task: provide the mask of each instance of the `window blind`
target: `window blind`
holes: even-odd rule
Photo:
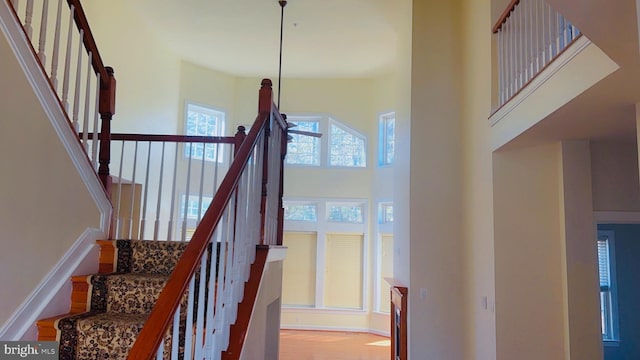
[[[608,291],[610,287],[610,273],[609,250],[609,244],[607,238],[601,238],[597,241],[598,253],[598,258],[599,278],[601,291]]]

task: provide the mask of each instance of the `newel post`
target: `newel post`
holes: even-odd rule
[[[240,147],[245,139],[246,137],[246,128],[243,126],[238,126],[234,141],[234,156],[239,151]]]
[[[111,124],[112,117],[115,113],[115,99],[116,81],[114,75],[114,71],[112,67],[104,67],[109,77],[101,79],[99,98],[99,111],[101,118],[100,145],[99,152],[99,162],[98,175],[102,183],[109,198],[111,197],[111,179],[109,167],[110,161]]]
[[[268,117],[267,121],[265,121],[265,131],[263,161],[262,190],[261,207],[261,233],[260,244],[265,246],[266,225],[267,221],[266,216],[267,211],[268,195],[269,143],[269,138],[271,130],[271,113],[273,101],[272,83],[270,79],[263,79],[261,83],[261,88],[259,92],[259,113],[261,117]]]

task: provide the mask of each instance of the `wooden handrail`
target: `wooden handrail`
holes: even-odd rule
[[[132,360],[153,359],[160,344],[173,319],[173,315],[176,311],[188,286],[190,280],[194,275],[209,242],[215,228],[222,218],[226,207],[234,194],[243,171],[247,165],[254,149],[258,145],[259,134],[263,134],[270,119],[271,110],[266,114],[261,112],[256,119],[249,134],[238,150],[237,154],[205,214],[166,284],[128,356]],[[260,92],[260,97],[272,96],[271,86],[266,86],[264,80]]]
[[[234,144],[236,137],[234,136],[209,136],[187,135],[176,135],[154,134],[144,134],[122,133],[111,133],[111,141],[129,141],[152,142],[188,143],[199,143],[214,144],[218,143],[229,144]],[[93,134],[89,133],[88,138],[89,140],[93,140]],[[102,138],[101,134],[97,134],[100,141]]]
[[[74,19],[78,30],[83,30],[84,34],[83,42],[87,51],[88,52],[92,52],[92,65],[96,74],[100,74],[101,82],[101,87],[105,88],[109,86],[109,79],[110,77],[100,55],[84,11],[80,2],[80,0],[67,0],[69,7],[73,6],[75,10],[74,13]]]
[[[505,10],[503,12],[492,29],[492,33],[497,33],[502,27],[513,11],[520,2],[520,0],[511,0],[509,4]]]

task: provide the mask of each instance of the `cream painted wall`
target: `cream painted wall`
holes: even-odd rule
[[[493,153],[494,203],[496,318],[496,360],[512,360],[566,359],[568,354],[566,324],[564,267],[562,252],[563,240],[561,185],[561,145],[556,143],[536,147]]]
[[[180,67],[179,57],[162,44],[143,22],[135,16],[130,4],[124,0],[112,0],[107,2],[93,1],[84,1],[83,6],[105,64],[114,68],[117,82],[116,101],[116,113],[112,122],[112,132],[120,132],[171,134],[176,133],[177,127]]]
[[[638,175],[638,152],[635,141],[625,142],[617,142],[595,141],[591,143],[591,159],[593,190],[593,211],[630,211],[635,212],[640,211],[640,191]]]
[[[411,106],[410,185],[408,189],[410,198],[410,237],[409,332],[410,341],[409,354],[410,359],[462,359],[464,355],[465,338],[464,313],[464,242],[462,238],[462,217],[461,124],[460,119],[461,97],[460,14],[461,8],[459,1],[413,1],[413,24]]]
[[[495,295],[494,245],[493,214],[493,185],[491,139],[490,127],[487,118],[491,108],[491,74],[487,71],[491,66],[491,34],[487,31],[478,31],[478,29],[488,29],[491,25],[489,6],[491,0],[464,0],[462,4],[462,57],[463,61],[462,76],[465,80],[461,110],[462,128],[461,141],[463,156],[463,216],[464,220],[463,235],[465,242],[465,307],[466,311],[465,326],[467,330],[465,359],[496,359],[495,313],[494,309]]]
[[[561,195],[563,239],[564,278],[565,284],[566,328],[565,347],[569,352],[567,359],[599,360],[603,358],[600,324],[600,308],[596,232],[593,213],[590,146],[587,140],[563,141],[561,145],[562,186]]]
[[[236,103],[241,102],[247,107],[253,108],[254,112],[257,112],[257,104],[249,103],[243,98],[240,100],[236,99],[236,86],[237,78],[233,76],[202,67],[188,62],[182,61],[180,65],[180,93],[178,123],[178,133],[184,133],[184,118],[186,102],[192,102],[212,107],[225,112],[225,119],[227,123],[225,135],[234,135],[236,126],[232,124],[243,123],[234,117]]]
[[[6,86],[0,101],[2,120],[0,124],[0,161],[1,167],[0,186],[3,190],[0,194],[0,222],[2,250],[0,254],[0,289],[0,324],[4,323],[9,317],[46,276],[87,228],[100,229],[100,214],[64,147],[42,108],[9,46],[4,36],[0,37],[0,83]]]

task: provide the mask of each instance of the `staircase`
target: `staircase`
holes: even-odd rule
[[[100,241],[101,253],[100,273],[91,275],[74,277],[72,298],[75,302],[71,313],[38,321],[39,341],[60,341],[60,359],[96,359],[100,358],[125,359],[137,336],[187,244],[183,242],[156,241],[116,240],[114,241]],[[170,331],[165,338],[165,354],[168,359],[173,339]],[[184,347],[184,322],[179,340]]]
[[[0,0],[0,19],[22,28],[9,36],[26,45],[19,56],[30,56],[40,63],[30,76],[42,78],[44,91],[69,126],[62,129],[94,171],[84,182],[101,183],[105,194],[110,196],[114,184],[109,168],[111,157],[123,160],[125,140],[135,142],[134,168],[130,184],[130,206],[113,200],[109,238],[139,230],[140,239],[150,232],[154,240],[101,240],[99,273],[71,278],[73,289],[69,313],[38,321],[39,340],[60,341],[60,359],[205,359],[240,359],[263,276],[269,261],[282,261],[283,254],[272,256],[270,250],[282,244],[283,206],[282,166],[286,150],[288,125],[274,104],[270,80],[262,80],[259,96],[258,114],[247,136],[242,126],[234,137],[126,134],[112,134],[109,126],[115,111],[115,81],[113,69],[104,66],[79,0],[57,0],[57,9],[49,8],[49,0],[38,1]],[[178,189],[176,179],[180,152],[190,143],[229,145],[233,156],[226,165],[224,178],[219,182],[217,166],[214,177],[205,186],[216,191],[207,210],[197,218],[197,226],[188,242],[185,237],[187,218],[185,204],[182,218],[178,218],[180,194],[189,194],[192,153],[188,155],[187,190]],[[138,143],[148,143],[146,180],[150,177],[152,153],[160,153],[159,174],[166,166],[173,167],[173,183],[163,188],[163,177],[154,189],[148,181],[136,183],[136,165]],[[162,225],[159,216],[147,222],[148,193],[157,194],[157,202],[148,207],[170,207],[171,217]],[[135,218],[137,195],[145,193],[141,218]],[[170,241],[178,221],[182,221],[182,241]],[[164,165],[165,146],[174,149],[174,163]],[[53,43],[48,42],[47,20],[55,18]],[[117,197],[123,199],[122,164],[118,176]],[[203,156],[198,207],[202,206],[202,191],[205,181]],[[122,153],[117,157],[111,147],[112,140],[122,141]],[[279,330],[279,320],[266,325],[271,332]],[[168,234],[166,241],[158,238],[160,228]],[[62,23],[67,23],[68,35],[61,36]],[[73,59],[70,50],[75,45],[78,49],[77,58]],[[282,282],[281,266],[274,266],[274,270]],[[161,145],[161,150],[152,152],[152,143]],[[130,217],[125,220],[119,219],[119,213]],[[161,202],[164,197],[170,199],[169,204]],[[278,299],[270,299],[271,303],[280,303]],[[145,191],[135,190],[141,185]],[[279,319],[279,312],[271,318]]]

